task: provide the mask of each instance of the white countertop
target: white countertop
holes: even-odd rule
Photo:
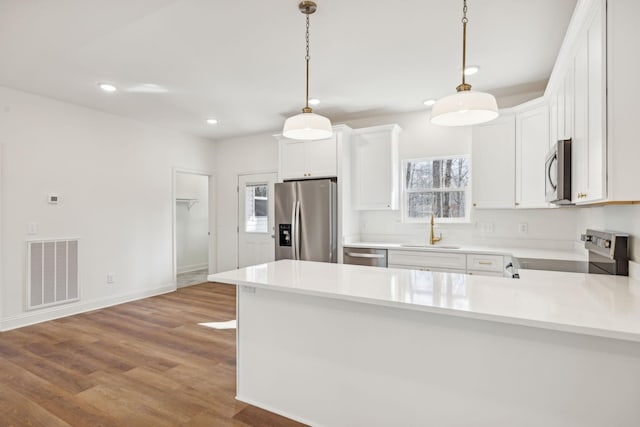
[[[529,270],[521,270],[521,279],[513,279],[449,273],[394,269],[302,261],[283,260],[207,276],[210,281],[310,295],[471,318],[640,342],[640,283],[627,277]]]
[[[478,254],[494,254],[512,256],[516,258],[543,259],[567,261],[579,261],[586,262],[588,257],[585,250],[534,249],[532,248],[503,247],[497,248],[484,246],[462,245],[454,249],[444,244],[440,245],[436,244],[431,246],[394,243],[363,242],[343,244],[344,247],[361,248],[391,249],[396,250],[419,251],[456,252]]]

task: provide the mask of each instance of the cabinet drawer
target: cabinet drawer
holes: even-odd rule
[[[470,271],[499,272],[502,273],[504,266],[503,256],[497,255],[481,255],[467,255],[467,269]]]
[[[406,251],[398,251],[390,250],[388,253],[388,261],[389,265],[421,267],[432,267],[448,269],[455,269],[466,270],[466,259],[465,254],[432,252]]]
[[[407,265],[393,264],[389,264],[388,268],[393,268],[409,270],[413,270],[433,272],[443,272],[450,273],[465,274],[465,269],[460,269],[432,267],[415,266]]]
[[[472,275],[486,276],[499,277],[505,277],[503,273],[502,272],[486,271],[479,271],[471,270],[467,272],[467,274]]]

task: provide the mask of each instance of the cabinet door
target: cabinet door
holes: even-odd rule
[[[606,196],[606,151],[605,122],[606,100],[604,36],[603,11],[601,7],[588,28],[588,154],[587,188],[585,200],[590,202],[604,200]]]
[[[321,177],[337,177],[337,141],[335,133],[331,138],[325,140],[309,141],[304,141],[305,151],[305,158],[306,178],[310,177],[314,178]]]
[[[572,143],[572,202],[577,203],[585,203],[601,201],[605,199],[606,169],[606,146],[604,130],[605,111],[604,56],[602,10],[600,9],[593,18],[581,40],[574,59],[574,119],[573,123],[574,131]]]
[[[443,270],[466,270],[466,255],[458,253],[439,252],[388,250],[388,264],[396,266],[409,266],[412,268],[435,268]]]
[[[472,190],[473,204],[474,208],[513,208],[515,204],[515,118],[513,114],[509,114],[486,124],[474,126],[472,130]]]
[[[557,139],[571,139],[573,135],[574,99],[574,72],[573,65],[570,65],[565,75],[563,87],[563,115],[558,119],[563,121],[563,131],[557,135],[560,137]]]
[[[394,125],[374,128],[362,131],[356,131],[352,143],[354,167],[354,186],[355,206],[356,210],[398,210],[398,153],[397,134],[400,128]]]
[[[301,178],[305,177],[306,170],[305,157],[305,142],[292,140],[280,140],[280,179],[284,180]]]
[[[291,179],[317,178],[324,177],[337,177],[337,136],[334,134],[331,138],[323,140],[312,141],[280,140],[280,178],[284,180]]]
[[[549,112],[547,104],[516,115],[516,205],[521,208],[533,208],[550,207],[545,201],[545,178],[544,173],[545,159],[549,146]]]
[[[560,94],[553,96],[552,94],[549,106],[549,132],[550,136],[549,141],[549,149],[551,150],[556,142],[559,138],[560,134],[560,129],[559,124],[560,120],[560,116],[558,104],[558,99]]]

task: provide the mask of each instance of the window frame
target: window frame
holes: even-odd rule
[[[244,187],[245,189],[245,198],[244,203],[245,203],[243,224],[244,232],[248,234],[270,234],[268,225],[269,219],[268,205],[269,195],[269,182],[253,182],[251,183],[246,183]],[[267,200],[267,216],[260,216],[255,215],[255,200]],[[247,211],[248,207],[248,203],[246,190],[251,187],[253,188],[252,207],[254,215],[249,216]],[[247,229],[248,222],[253,220],[254,227],[257,228],[259,223],[260,224],[264,222],[257,218],[266,218],[267,225],[264,231],[255,229],[251,230]],[[255,191],[256,187],[262,187],[262,186],[266,187],[267,196],[255,196]]]
[[[402,159],[401,172],[401,219],[403,223],[426,223],[430,222],[430,217],[420,218],[410,218],[408,215],[407,201],[408,202],[408,193],[443,192],[463,191],[465,196],[465,216],[458,218],[444,218],[434,217],[434,222],[448,224],[446,223],[456,224],[471,223],[471,207],[472,199],[471,195],[472,187],[472,160],[470,154],[457,154],[455,155],[450,155]],[[427,190],[411,190],[407,189],[406,176],[408,162],[422,162],[439,160],[458,159],[460,158],[466,159],[468,164],[468,172],[469,178],[466,187],[442,188],[434,188]]]

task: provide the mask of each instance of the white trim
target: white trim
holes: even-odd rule
[[[299,417],[285,411],[280,410],[271,406],[242,396],[238,393],[235,398],[237,400],[241,402],[246,403],[290,419],[298,422],[303,424],[318,427],[323,427],[323,425],[304,418]]]
[[[187,273],[189,272],[196,271],[208,268],[208,263],[202,263],[200,264],[195,264],[182,266],[177,268],[177,272],[178,274]]]
[[[633,261],[629,260],[629,277],[632,279],[636,280],[640,280],[640,263]]]
[[[406,158],[401,160],[401,180],[400,184],[401,198],[400,203],[401,219],[402,223],[413,224],[423,224],[429,222],[429,218],[408,218],[406,210],[407,193],[437,192],[450,192],[459,191],[465,193],[465,218],[441,218],[435,217],[433,222],[441,224],[467,224],[471,223],[472,185],[472,160],[470,152],[469,154],[462,154],[415,158]],[[446,188],[436,188],[424,190],[412,190],[410,191],[406,189],[406,166],[408,162],[432,161],[437,160],[454,159],[457,158],[463,158],[467,160],[468,166],[469,181],[466,187]]]
[[[2,190],[3,186],[2,178],[3,174],[3,160],[4,144],[0,143],[0,327],[2,320],[4,311],[5,291],[5,286],[3,264],[3,246],[4,238],[3,234],[4,226],[2,213],[3,211],[3,194]]]
[[[40,310],[36,312],[32,311],[3,319],[0,324],[0,331],[5,331],[73,315],[79,314],[94,310],[112,306],[128,302],[176,291],[176,284],[168,284],[162,287],[150,290],[135,292],[128,294],[100,299],[85,303],[77,304],[70,304],[61,306],[57,306],[47,309]]]

